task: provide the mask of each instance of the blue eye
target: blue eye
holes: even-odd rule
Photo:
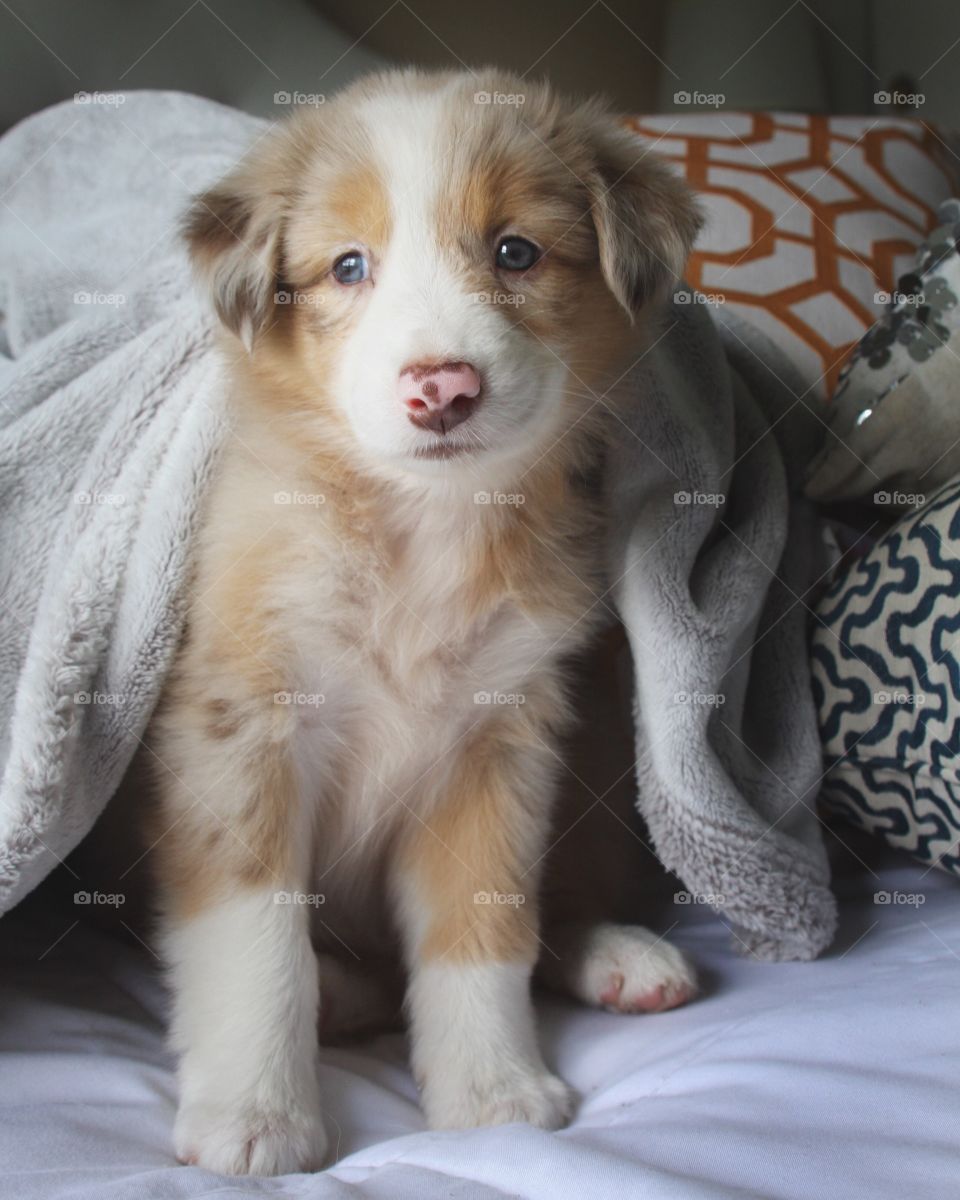
[[[338,258],[333,267],[333,273],[338,282],[345,285],[351,285],[360,283],[367,279],[369,274],[369,268],[366,258],[357,251],[350,251]]]
[[[510,236],[502,238],[496,250],[496,264],[498,268],[510,271],[522,271],[530,269],[541,258],[541,251],[535,244],[524,238],[517,236]]]

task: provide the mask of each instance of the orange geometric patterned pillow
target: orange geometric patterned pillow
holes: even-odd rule
[[[660,154],[679,165],[701,197],[708,220],[687,265],[686,280],[706,296],[730,305],[784,349],[814,394],[830,396],[843,361],[855,343],[881,315],[885,293],[893,292],[898,277],[913,266],[915,248],[934,225],[937,204],[958,191],[956,179],[946,165],[947,149],[937,133],[920,120],[889,117],[848,117],[718,112],[634,117],[627,124]]]

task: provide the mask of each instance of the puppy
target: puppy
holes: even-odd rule
[[[279,1173],[319,1166],[327,1148],[315,1057],[320,1026],[355,1027],[391,1013],[391,962],[403,964],[414,1073],[431,1127],[464,1127],[519,1120],[555,1129],[571,1114],[569,1089],[545,1067],[537,1043],[529,986],[542,941],[538,886],[551,835],[561,735],[570,720],[563,666],[600,628],[604,526],[589,484],[616,418],[617,388],[650,339],[659,302],[679,275],[700,220],[688,189],[597,104],[571,105],[543,86],[502,74],[396,72],[365,80],[262,137],[232,174],[195,202],[185,228],[192,259],[226,331],[233,427],[203,515],[185,637],[149,739],[158,760],[157,848],[162,940],[173,988],[172,1038],[180,1060],[175,1147],[181,1159],[222,1173]],[[551,936],[546,978],[589,1002],[629,1009],[668,1007],[693,994],[693,975],[680,955],[642,928],[595,927],[568,909]],[[483,101],[522,94],[523,105]]]

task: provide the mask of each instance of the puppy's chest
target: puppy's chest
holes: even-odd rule
[[[566,623],[556,612],[537,611],[527,598],[504,589],[484,588],[472,564],[460,561],[456,553],[438,554],[436,560],[407,562],[369,574],[326,566],[337,578],[323,615],[296,644],[303,681],[322,679],[328,719],[337,711],[393,709],[395,718],[447,720],[480,702],[473,694],[493,689],[508,690],[542,662],[547,668],[555,656],[549,653]],[[577,618],[572,608],[567,624]]]
[[[527,589],[523,578],[508,585],[502,572],[485,560],[483,543],[420,539],[375,564],[331,552],[317,565],[325,580],[323,603],[318,609],[290,613],[296,656],[296,687],[307,699],[304,721],[307,749],[331,738],[355,763],[348,773],[353,785],[369,791],[377,780],[390,791],[403,787],[449,753],[466,731],[506,707],[518,708],[526,702],[525,687],[555,669],[558,658],[576,648],[590,628],[583,615],[592,598],[585,590],[552,578],[560,560],[532,555]]]

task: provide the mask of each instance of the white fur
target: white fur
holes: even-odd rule
[[[476,487],[490,487],[495,477],[490,471],[509,464],[560,432],[563,408],[559,401],[567,379],[566,368],[557,356],[528,337],[519,337],[501,307],[478,302],[464,287],[437,246],[434,224],[438,187],[450,165],[447,160],[456,143],[443,136],[444,120],[450,109],[449,94],[442,90],[427,95],[370,99],[358,109],[371,138],[392,199],[393,234],[384,262],[371,264],[376,281],[342,359],[334,395],[346,411],[358,439],[379,466],[391,462],[403,470],[436,477],[443,465],[413,457],[414,448],[435,438],[411,425],[395,398],[397,378],[402,367],[428,359],[472,362],[483,380],[484,400],[462,437],[481,443],[484,452],[473,455],[483,466],[467,465],[464,472]]]
[[[199,1161],[206,1169],[227,1173],[275,1174],[321,1165],[326,1148],[316,1070],[317,962],[310,944],[304,909],[276,902],[274,888],[233,896],[168,930],[165,947],[176,997],[170,1038],[180,1054],[180,1105],[174,1133],[175,1150],[182,1161]]]
[[[624,1012],[657,1011],[681,1003],[695,995],[697,986],[695,972],[683,954],[663,938],[643,927],[602,923],[587,925],[575,924],[555,931],[551,939],[551,953],[544,956],[540,967],[546,979],[586,1004]]]
[[[568,1121],[573,1101],[568,1087],[547,1070],[540,1055],[529,994],[530,971],[521,964],[492,963],[447,965],[441,960],[415,970],[407,993],[412,1027],[412,1058],[415,1075],[422,1090],[422,1101],[429,1124],[437,1128],[457,1128],[522,1121],[547,1129],[556,1129]]]

